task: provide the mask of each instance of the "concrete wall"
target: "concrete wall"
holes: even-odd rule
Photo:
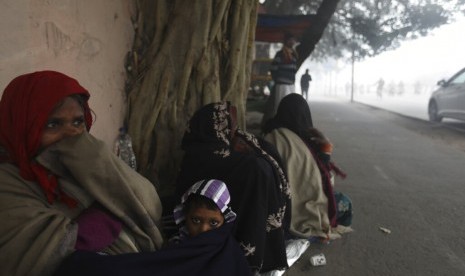
[[[62,72],[77,79],[83,87],[87,88],[91,94],[90,105],[97,117],[91,133],[103,140],[112,146],[119,128],[122,124],[125,110],[124,82],[125,78],[124,63],[124,57],[132,45],[133,29],[130,18],[133,12],[133,1],[123,0],[0,0],[0,94],[14,77],[26,73],[43,70],[54,70]]]

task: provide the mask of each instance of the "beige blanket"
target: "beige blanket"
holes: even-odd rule
[[[285,128],[280,128],[274,130],[265,136],[266,140],[275,145],[282,159],[283,163],[288,175],[289,183],[291,190],[291,198],[292,210],[290,232],[297,236],[305,238],[316,236],[327,238],[330,233],[330,224],[328,216],[328,200],[324,193],[319,169],[313,157],[305,143],[293,132]]]
[[[60,176],[59,183],[64,191],[79,201],[78,207],[72,210],[60,203],[49,204],[38,184],[20,178],[18,168],[7,163],[0,164],[0,275],[51,275],[62,259],[73,251],[77,233],[77,226],[72,220],[95,200],[104,206],[124,223],[123,230],[118,239],[104,251],[114,254],[130,252],[153,251],[161,247],[162,237],[158,226],[162,210],[159,198],[152,184],[129,167],[112,153],[103,143],[87,133],[64,140],[50,147],[37,158],[38,162]]]

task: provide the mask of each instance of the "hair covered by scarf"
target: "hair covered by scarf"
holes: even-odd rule
[[[40,71],[19,76],[12,80],[5,89],[0,102],[0,146],[4,148],[4,156],[0,156],[0,162],[11,162],[19,168],[21,177],[27,180],[38,182],[43,191],[49,203],[53,203],[57,197],[57,193],[61,196],[61,200],[71,206],[75,201],[68,197],[60,191],[56,191],[57,181],[55,176],[49,176],[47,170],[33,159],[38,153],[41,143],[42,133],[49,117],[56,105],[69,96],[76,94],[81,95],[85,98],[84,105],[84,111],[87,130],[92,126],[92,116],[87,102],[90,95],[76,80],[61,73],[53,71]]]
[[[221,102],[211,103],[204,106],[195,113],[189,122],[188,127],[182,141],[182,149],[185,150],[192,147],[206,147],[212,153],[223,158],[227,158],[231,155],[232,145],[232,136],[231,132],[234,131],[234,136],[240,137],[254,152],[262,157],[269,162],[276,171],[279,177],[279,186],[282,192],[288,197],[290,196],[290,190],[286,175],[277,161],[261,147],[257,139],[254,135],[240,129],[232,130],[231,128],[233,119],[231,117],[230,111],[231,103],[227,101]]]
[[[188,127],[182,141],[182,149],[186,150],[191,147],[195,147],[201,145],[203,146],[208,145],[208,151],[226,157],[230,155],[231,135],[231,131],[232,120],[229,113],[230,103],[228,102],[223,102],[219,103],[211,103],[196,111],[190,120]]]
[[[223,215],[226,223],[230,223],[236,219],[236,214],[232,210],[228,204],[230,203],[230,196],[229,191],[225,183],[219,180],[212,179],[210,180],[202,180],[197,182],[187,190],[184,194],[181,199],[181,204],[177,205],[173,213],[175,219],[175,223],[179,225],[185,220],[185,215],[183,211],[184,206],[183,205],[187,200],[190,195],[195,194],[200,195],[212,200],[216,205]]]
[[[277,128],[283,127],[287,128],[295,133],[300,137],[303,138],[308,129],[313,127],[313,123],[311,113],[308,104],[304,98],[300,94],[292,93],[283,98],[280,102],[277,110],[277,114],[273,118],[266,122],[263,128],[263,133],[268,133]]]

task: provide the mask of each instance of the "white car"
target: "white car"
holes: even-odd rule
[[[430,121],[439,122],[444,118],[451,118],[465,121],[465,68],[464,68],[454,75],[448,80],[440,80],[437,84],[441,87],[433,92],[430,98],[428,106],[428,113]]]

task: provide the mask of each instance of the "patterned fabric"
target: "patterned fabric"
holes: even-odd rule
[[[176,194],[180,198],[191,185],[192,181],[197,181],[205,179],[217,179],[223,181],[227,186],[231,195],[231,206],[237,214],[237,219],[235,224],[234,235],[241,245],[251,267],[257,270],[266,271],[285,268],[287,264],[284,241],[284,232],[288,230],[290,216],[288,207],[290,200],[290,193],[286,175],[282,168],[278,153],[269,143],[244,131],[232,129],[233,121],[230,111],[230,102],[219,102],[206,105],[197,111],[190,120],[182,142],[182,148],[185,153],[177,183]]]
[[[222,213],[224,217],[226,223],[230,223],[236,219],[236,215],[231,209],[228,205],[230,201],[230,195],[226,185],[224,182],[217,180],[214,179],[210,180],[204,180],[196,182],[189,190],[185,192],[181,199],[181,204],[177,205],[174,210],[173,214],[176,224],[179,225],[183,223],[185,219],[185,215],[183,211],[184,205],[183,205],[187,199],[191,194],[196,194],[204,196],[214,201]]]
[[[213,154],[221,156],[223,159],[231,155],[231,143],[230,139],[232,130],[230,129],[231,123],[231,118],[229,113],[229,109],[231,105],[229,102],[219,102],[217,103],[207,105],[196,113],[197,117],[193,117],[190,123],[183,139],[182,147],[185,151],[187,147],[204,141],[210,144],[213,150]],[[244,139],[258,153],[269,162],[270,162],[279,175],[280,181],[280,190],[290,199],[289,185],[284,172],[274,157],[267,153],[261,146],[257,139],[257,137],[250,133],[237,129],[234,134]],[[213,113],[211,117],[212,124],[206,120],[204,121],[199,118],[203,116],[203,112]]]

